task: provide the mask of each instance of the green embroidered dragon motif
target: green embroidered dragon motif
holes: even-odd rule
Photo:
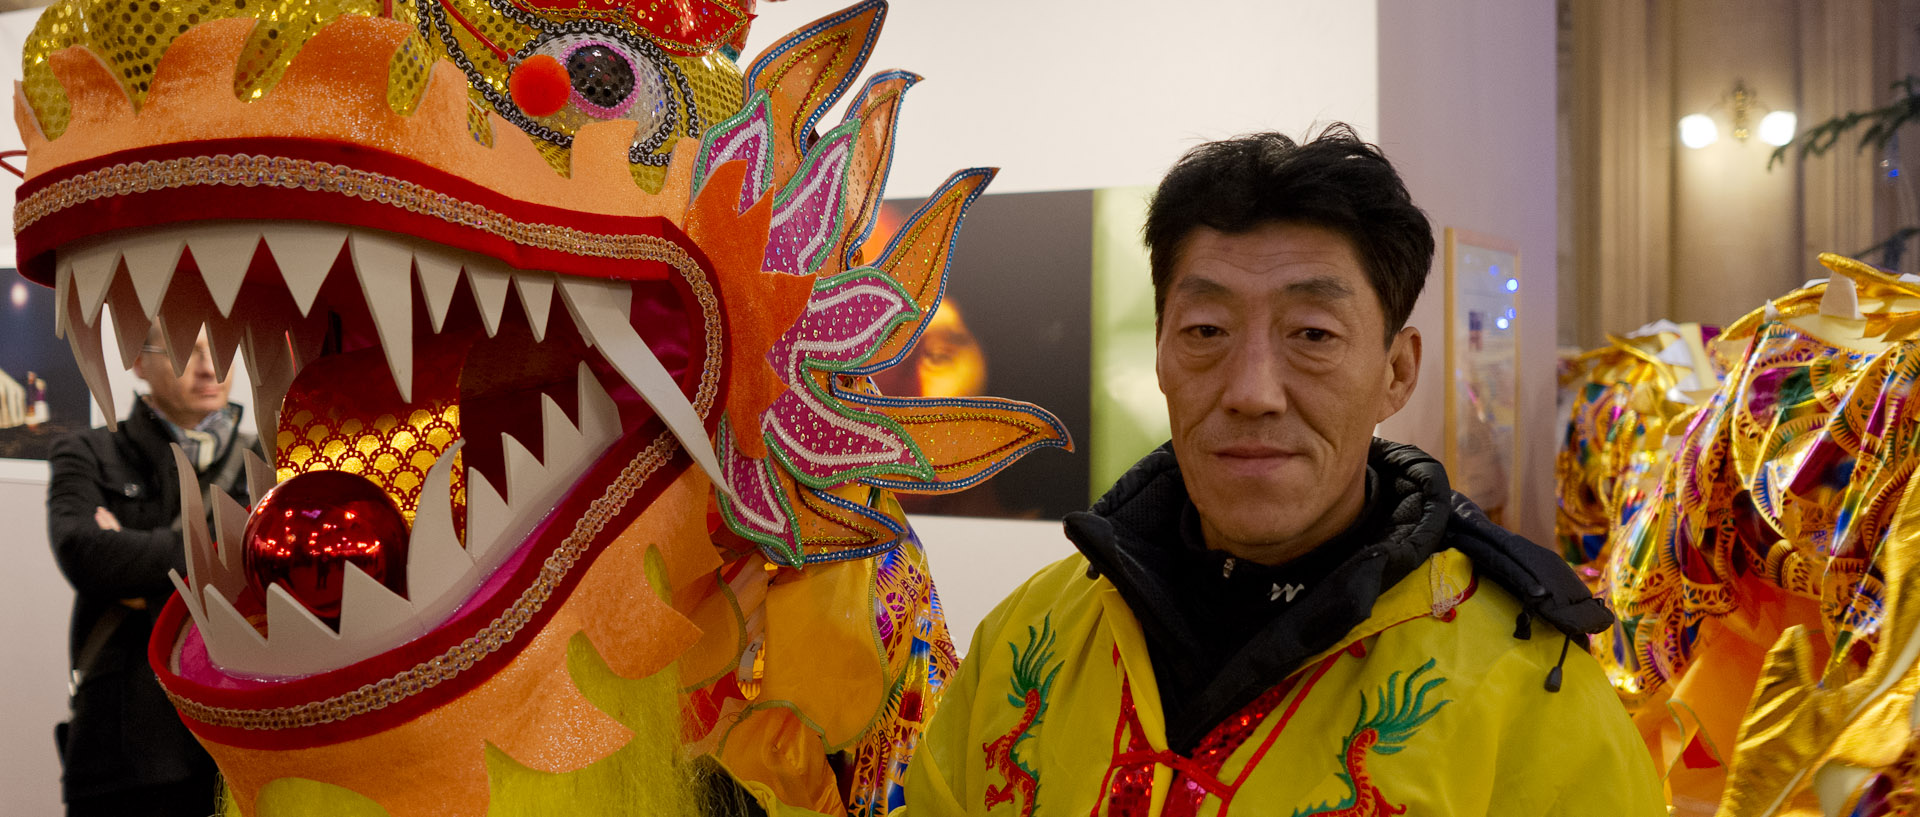
[[[1426,703],[1428,694],[1447,680],[1443,677],[1434,677],[1415,688],[1423,676],[1434,668],[1436,660],[1430,659],[1400,682],[1398,672],[1393,673],[1379,691],[1373,716],[1369,717],[1367,696],[1361,692],[1361,709],[1355,727],[1346,738],[1339,756],[1344,770],[1335,774],[1348,787],[1348,794],[1341,802],[1296,810],[1292,816],[1325,815],[1332,817],[1373,817],[1406,813],[1406,806],[1392,804],[1372,779],[1366,767],[1368,753],[1386,755],[1398,753],[1418,730],[1451,700],[1440,700],[1429,708]]]
[[[999,771],[1004,783],[987,787],[984,805],[988,809],[1014,800],[1016,791],[1023,795],[1020,817],[1031,817],[1035,812],[1039,781],[1037,772],[1014,754],[1020,743],[1030,738],[1047,710],[1049,692],[1062,664],[1052,662],[1055,636],[1047,616],[1038,630],[1029,626],[1029,640],[1024,651],[1009,641],[1014,656],[1009,703],[1022,710],[1022,717],[1011,730],[983,747],[989,771]]]

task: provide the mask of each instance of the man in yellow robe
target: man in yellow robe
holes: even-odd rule
[[[1443,466],[1416,448],[1373,439],[1371,429],[1404,406],[1417,381],[1422,336],[1405,323],[1432,265],[1432,229],[1388,161],[1339,125],[1303,146],[1269,133],[1202,145],[1184,156],[1158,188],[1146,224],[1158,316],[1156,366],[1172,419],[1172,441],[1139,462],[1091,511],[1069,515],[1065,530],[1081,552],[1038,573],[986,618],[913,759],[905,806],[910,817],[941,815],[1664,815],[1660,784],[1644,746],[1585,645],[1612,617],[1556,555],[1496,526],[1449,485]]]

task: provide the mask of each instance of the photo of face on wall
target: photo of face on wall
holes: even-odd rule
[[[63,433],[86,428],[90,425],[89,393],[65,342],[54,336],[54,290],[28,282],[11,269],[0,269],[0,291],[5,293],[0,305],[0,378],[0,458],[45,459],[53,439]]]
[[[899,364],[872,377],[882,394],[931,397],[998,396],[1035,403],[1056,415],[1070,432],[1078,452],[1050,448],[1033,452],[984,483],[956,494],[929,496],[902,494],[899,498],[909,513],[1054,520],[1087,506],[1089,470],[1084,448],[1088,437],[1092,252],[1092,191],[982,195],[967,212],[951,260],[945,294],[914,349]],[[861,255],[870,263],[881,256],[895,232],[921,204],[919,200],[887,200]]]

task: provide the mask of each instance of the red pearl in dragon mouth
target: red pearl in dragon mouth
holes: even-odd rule
[[[340,614],[346,563],[351,563],[395,593],[404,595],[409,531],[405,519],[389,497],[372,482],[356,474],[338,471],[314,471],[293,476],[265,493],[248,520],[243,539],[242,560],[250,596],[264,599],[267,588],[276,581],[319,618],[336,624]]]

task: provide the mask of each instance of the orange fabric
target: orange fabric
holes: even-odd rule
[[[813,718],[831,752],[858,740],[886,702],[887,680],[874,619],[873,560],[863,559],[808,566],[805,570],[783,572],[768,589],[766,604],[766,659],[759,702],[789,702]]]
[[[875,6],[849,16],[826,30],[803,37],[797,32],[764,52],[779,55],[766,64],[756,62],[757,87],[770,90],[772,120],[784,126],[774,128],[774,177],[778,182],[791,178],[800,167],[801,157],[812,135],[809,123],[813,113],[830,104],[828,93],[859,67],[874,38],[885,6]],[[790,43],[799,47],[782,48]]]
[[[798,806],[825,814],[845,814],[846,809],[837,789],[835,773],[827,763],[819,732],[809,727],[790,709],[776,706],[753,711],[728,734],[720,753],[721,762],[738,778],[766,784],[783,804]]]
[[[761,415],[788,386],[766,359],[770,348],[799,319],[812,292],[813,277],[763,271],[772,196],[765,196],[743,213],[735,212],[748,166],[743,162],[728,162],[714,169],[686,216],[688,235],[701,247],[714,267],[727,319],[728,356],[730,361],[726,411],[738,449],[751,458],[764,458],[767,452],[759,431]]]
[[[282,80],[259,100],[241,101],[233,92],[234,67],[257,20],[240,18],[204,22],[175,39],[156,69],[151,91],[138,114],[106,66],[84,47],[76,46],[51,55],[52,68],[72,103],[72,123],[59,139],[46,140],[26,106],[16,101],[16,115],[33,159],[29,179],[72,163],[124,150],[200,140],[257,137],[305,137],[359,144],[418,161],[501,192],[517,200],[588,212],[626,216],[663,216],[680,223],[685,209],[684,181],[650,195],[634,184],[626,157],[636,123],[628,119],[587,124],[576,136],[572,177],[557,174],[524,133],[490,112],[493,147],[478,144],[467,131],[468,97],[465,76],[444,59],[432,71],[426,91],[412,116],[396,114],[387,101],[389,58],[413,29],[398,20],[348,15],[320,30],[293,60]],[[690,179],[697,144],[674,152],[667,179]]]
[[[742,615],[729,590],[722,585],[719,571],[714,571],[684,587],[675,589],[675,607],[690,619],[700,632],[700,640],[679,659],[683,687],[697,689],[736,665],[745,647],[741,625]]]
[[[595,560],[554,617],[502,671],[468,693],[398,727],[360,739],[302,750],[252,751],[204,740],[246,815],[251,813],[261,787],[278,777],[302,777],[341,786],[377,801],[395,817],[485,813],[489,796],[483,746],[489,742],[520,764],[548,773],[572,772],[612,754],[631,739],[631,732],[588,702],[574,686],[566,665],[567,644],[574,633],[584,631],[618,674],[639,678],[665,667],[698,639],[700,632],[662,600],[645,573],[646,551],[659,546],[670,573],[702,570],[715,557],[690,554],[690,532],[705,537],[701,513],[710,484],[698,468],[688,468]]]
[[[649,676],[668,665],[699,640],[698,628],[661,598],[662,588],[655,588],[646,573],[646,552],[658,546],[665,563],[669,585],[679,576],[687,580],[717,565],[704,528],[704,509],[710,482],[699,468],[688,468],[597,557],[561,613],[589,638],[616,674],[631,679]]]
[[[886,360],[903,351],[921,324],[930,318],[935,301],[940,295],[950,248],[970,196],[986,185],[991,177],[987,175],[972,175],[942,189],[939,200],[929,203],[916,219],[903,227],[890,254],[878,262],[877,266],[898,282],[914,299],[921,309],[919,319],[899,324],[873,354],[872,360]]]
[[[366,738],[304,750],[249,751],[201,739],[219,766],[243,813],[251,816],[260,788],[276,778],[301,777],[339,785],[379,802],[394,817],[430,817],[445,814],[483,814],[489,798],[483,745],[505,738],[549,771],[579,768],[618,749],[632,734],[573,692],[569,696],[556,693],[573,688],[565,667],[566,645],[571,633],[549,627],[534,637],[525,650],[501,673],[462,697],[401,726]],[[543,741],[500,734],[500,729],[524,729],[545,733]],[[582,740],[566,758],[565,739]],[[520,718],[505,718],[506,712],[521,712]]]

